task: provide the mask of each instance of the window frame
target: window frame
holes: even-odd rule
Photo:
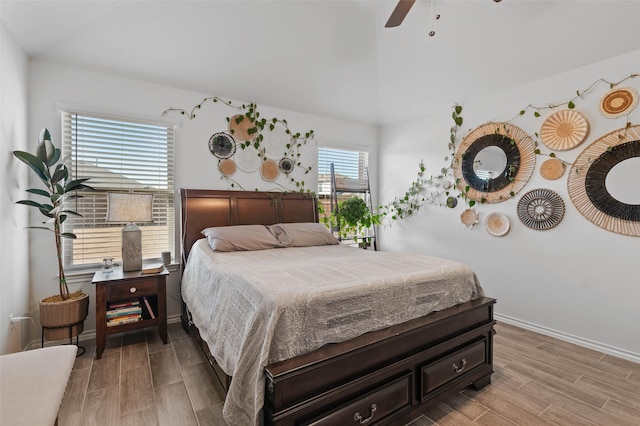
[[[331,209],[332,205],[331,194],[331,185],[330,156],[326,161],[321,161],[321,150],[338,151],[358,154],[358,166],[357,177],[353,175],[347,177],[363,180],[368,179],[371,184],[369,172],[369,161],[371,157],[371,153],[368,147],[318,145],[318,186],[316,194],[319,206],[322,206],[321,218],[328,216],[332,213]],[[355,196],[363,199],[367,205],[371,204],[371,192],[357,191],[352,192],[342,191],[336,195],[338,203]],[[327,192],[320,191],[323,184],[327,186]],[[339,173],[340,167],[335,171],[336,175]],[[322,175],[326,175],[326,178],[321,178],[321,171]],[[331,228],[337,236],[336,229]]]
[[[114,257],[118,264],[121,260],[121,231],[125,224],[106,223],[106,200],[108,192],[128,192],[133,185],[135,193],[154,193],[154,224],[137,224],[142,230],[143,252],[143,262],[160,260],[162,251],[171,251],[176,263],[179,257],[175,231],[175,153],[176,125],[173,123],[85,111],[80,108],[65,107],[60,109],[61,114],[62,154],[73,178],[90,177],[87,183],[97,190],[79,193],[83,198],[69,201],[66,205],[72,210],[83,214],[82,219],[71,215],[63,225],[63,232],[75,232],[78,236],[77,240],[63,239],[63,260],[65,269],[78,271],[99,268],[104,257]],[[108,122],[114,124],[121,123],[123,128],[122,133],[124,141],[121,146],[124,150],[116,151],[116,155],[127,156],[127,161],[134,160],[126,166],[114,167],[120,174],[109,169],[115,179],[105,178],[107,167],[97,171],[93,177],[87,171],[87,167],[79,166],[78,149],[85,152],[105,143],[107,136],[96,142],[89,142],[82,148],[78,147],[77,128],[74,135],[73,123],[74,117],[83,119]],[[140,144],[144,144],[147,149],[155,149],[160,160],[152,161],[153,169],[158,175],[155,181],[156,186],[148,183],[146,188],[137,181],[132,185],[123,185],[125,181],[132,182],[131,178],[124,177],[126,172],[144,169],[149,164],[143,164],[140,153],[128,156],[138,145],[127,129],[131,129],[135,132],[141,129],[154,129],[160,136],[150,136]],[[88,230],[87,234],[96,238],[94,232],[98,229],[107,233],[108,237],[104,253],[90,253],[92,246],[97,252],[104,243],[98,240],[91,243],[90,238],[82,239],[82,229]],[[93,169],[98,168],[99,160],[109,163],[107,157],[94,152],[96,161]],[[74,249],[82,252],[81,260],[74,259]],[[166,129],[166,138],[154,147],[154,142],[162,140],[162,129]],[[92,201],[95,207],[85,207]],[[125,147],[127,135],[129,147]],[[150,177],[150,182],[154,182],[154,177]],[[145,244],[145,232],[147,237]]]

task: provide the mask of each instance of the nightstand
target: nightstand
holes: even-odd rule
[[[158,273],[143,274],[139,271],[123,272],[121,268],[115,268],[109,271],[97,271],[94,275],[92,282],[95,286],[96,300],[96,359],[100,359],[105,348],[107,335],[148,327],[157,326],[159,335],[165,345],[167,341],[166,288],[166,278],[169,273],[165,267]]]

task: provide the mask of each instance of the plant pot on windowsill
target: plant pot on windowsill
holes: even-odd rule
[[[89,295],[82,292],[77,292],[68,295],[70,296],[64,301],[59,295],[51,296],[41,300],[39,305],[40,309],[40,323],[44,330],[44,338],[48,340],[59,340],[70,339],[79,335],[84,330],[84,321],[88,315],[89,303]]]

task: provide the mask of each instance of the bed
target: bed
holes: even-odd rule
[[[475,275],[464,264],[428,257],[431,271],[428,285],[417,265],[427,256],[373,252],[336,245],[302,246],[251,251],[214,252],[202,233],[204,229],[233,226],[288,224],[289,228],[318,222],[316,199],[308,194],[181,189],[183,273],[181,288],[183,302],[182,325],[191,332],[210,362],[213,376],[227,396],[223,412],[229,424],[254,424],[279,425],[406,424],[436,403],[469,386],[479,389],[490,383],[493,371],[492,352],[494,299],[485,297]],[[406,294],[407,288],[428,290],[444,296]],[[364,265],[365,272],[349,265]],[[380,299],[395,301],[381,304]]]

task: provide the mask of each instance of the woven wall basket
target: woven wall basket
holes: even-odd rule
[[[523,188],[530,178],[534,171],[536,158],[534,141],[524,130],[512,124],[499,122],[489,122],[474,129],[465,137],[456,151],[454,163],[454,176],[459,190],[466,193],[468,199],[489,203],[495,203],[504,201],[512,197],[511,193],[515,194]],[[473,168],[476,156],[481,150],[489,146],[497,146],[504,151],[507,158],[507,163],[504,173],[492,179],[484,180],[475,175]],[[516,169],[515,176],[506,176],[510,165]],[[466,185],[470,187],[466,192]],[[486,184],[487,188],[482,187]]]
[[[574,162],[567,181],[569,195],[574,205],[583,216],[594,224],[606,230],[619,234],[640,237],[640,205],[627,204],[613,198],[607,189],[605,184],[607,175],[614,166],[623,161],[630,158],[640,157],[640,125],[633,125],[626,128],[622,128],[609,133],[595,141],[581,152]]]
[[[84,321],[88,314],[89,302],[89,295],[85,294],[82,298],[68,300],[60,302],[40,302],[40,322],[44,329],[44,335],[46,340],[62,340],[71,338],[80,334],[83,330]],[[69,326],[72,326],[70,334]]]

